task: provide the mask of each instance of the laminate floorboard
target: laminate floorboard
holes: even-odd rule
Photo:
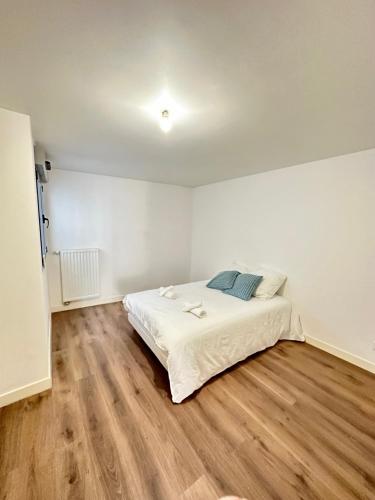
[[[120,303],[116,303],[53,314],[52,342],[53,386],[51,390],[0,409],[0,500],[63,500],[68,499],[87,500],[216,500],[223,495],[237,495],[249,499],[375,499],[375,376],[313,347],[302,343],[282,341],[272,348],[257,354],[216,377],[180,405],[171,403],[167,373],[131,326]]]

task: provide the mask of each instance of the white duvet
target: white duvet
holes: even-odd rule
[[[291,302],[287,299],[277,295],[267,300],[252,298],[248,302],[206,287],[207,280],[173,287],[177,297],[174,301],[160,296],[158,290],[151,290],[127,295],[124,299],[124,306],[144,327],[153,338],[158,347],[166,352],[172,400],[176,403],[180,402],[204,384],[207,380],[250,355],[273,345],[280,339],[298,340],[303,342],[304,338],[298,316],[294,312]],[[201,318],[182,311],[185,302],[192,302],[201,301],[207,313],[207,317]]]

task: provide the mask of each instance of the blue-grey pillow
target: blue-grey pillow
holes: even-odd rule
[[[223,271],[217,274],[214,278],[209,281],[206,286],[210,288],[224,291],[224,290],[232,288],[238,275],[240,274],[239,271],[233,271]]]
[[[251,297],[255,292],[263,277],[261,276],[244,273],[237,276],[232,288],[223,290],[224,293],[237,297],[243,300],[250,300]]]

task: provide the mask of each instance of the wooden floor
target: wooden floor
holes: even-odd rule
[[[375,376],[305,344],[283,341],[273,348],[253,357],[216,378],[181,405],[171,403],[166,372],[130,326],[120,303],[53,314],[53,390],[0,409],[0,499],[134,499],[213,500],[225,494],[235,494],[251,499],[375,498]]]

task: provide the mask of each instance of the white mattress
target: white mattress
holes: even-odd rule
[[[210,378],[252,354],[275,344],[279,339],[304,340],[299,318],[294,312],[291,302],[284,297],[276,296],[268,300],[253,298],[248,302],[206,287],[206,281],[177,285],[174,289],[177,295],[176,300],[160,297],[157,289],[127,295],[124,299],[124,305],[127,310],[152,338],[156,345],[166,356],[172,399],[176,403],[180,402],[204,384]],[[201,300],[208,316],[200,319],[189,313],[182,312],[184,302],[191,302]]]
[[[138,321],[136,317],[129,313],[128,315],[128,319],[130,323],[134,328],[146,344],[153,352],[157,357],[165,369],[168,370],[167,359],[167,352],[160,349],[156,344],[152,336],[140,321]]]

